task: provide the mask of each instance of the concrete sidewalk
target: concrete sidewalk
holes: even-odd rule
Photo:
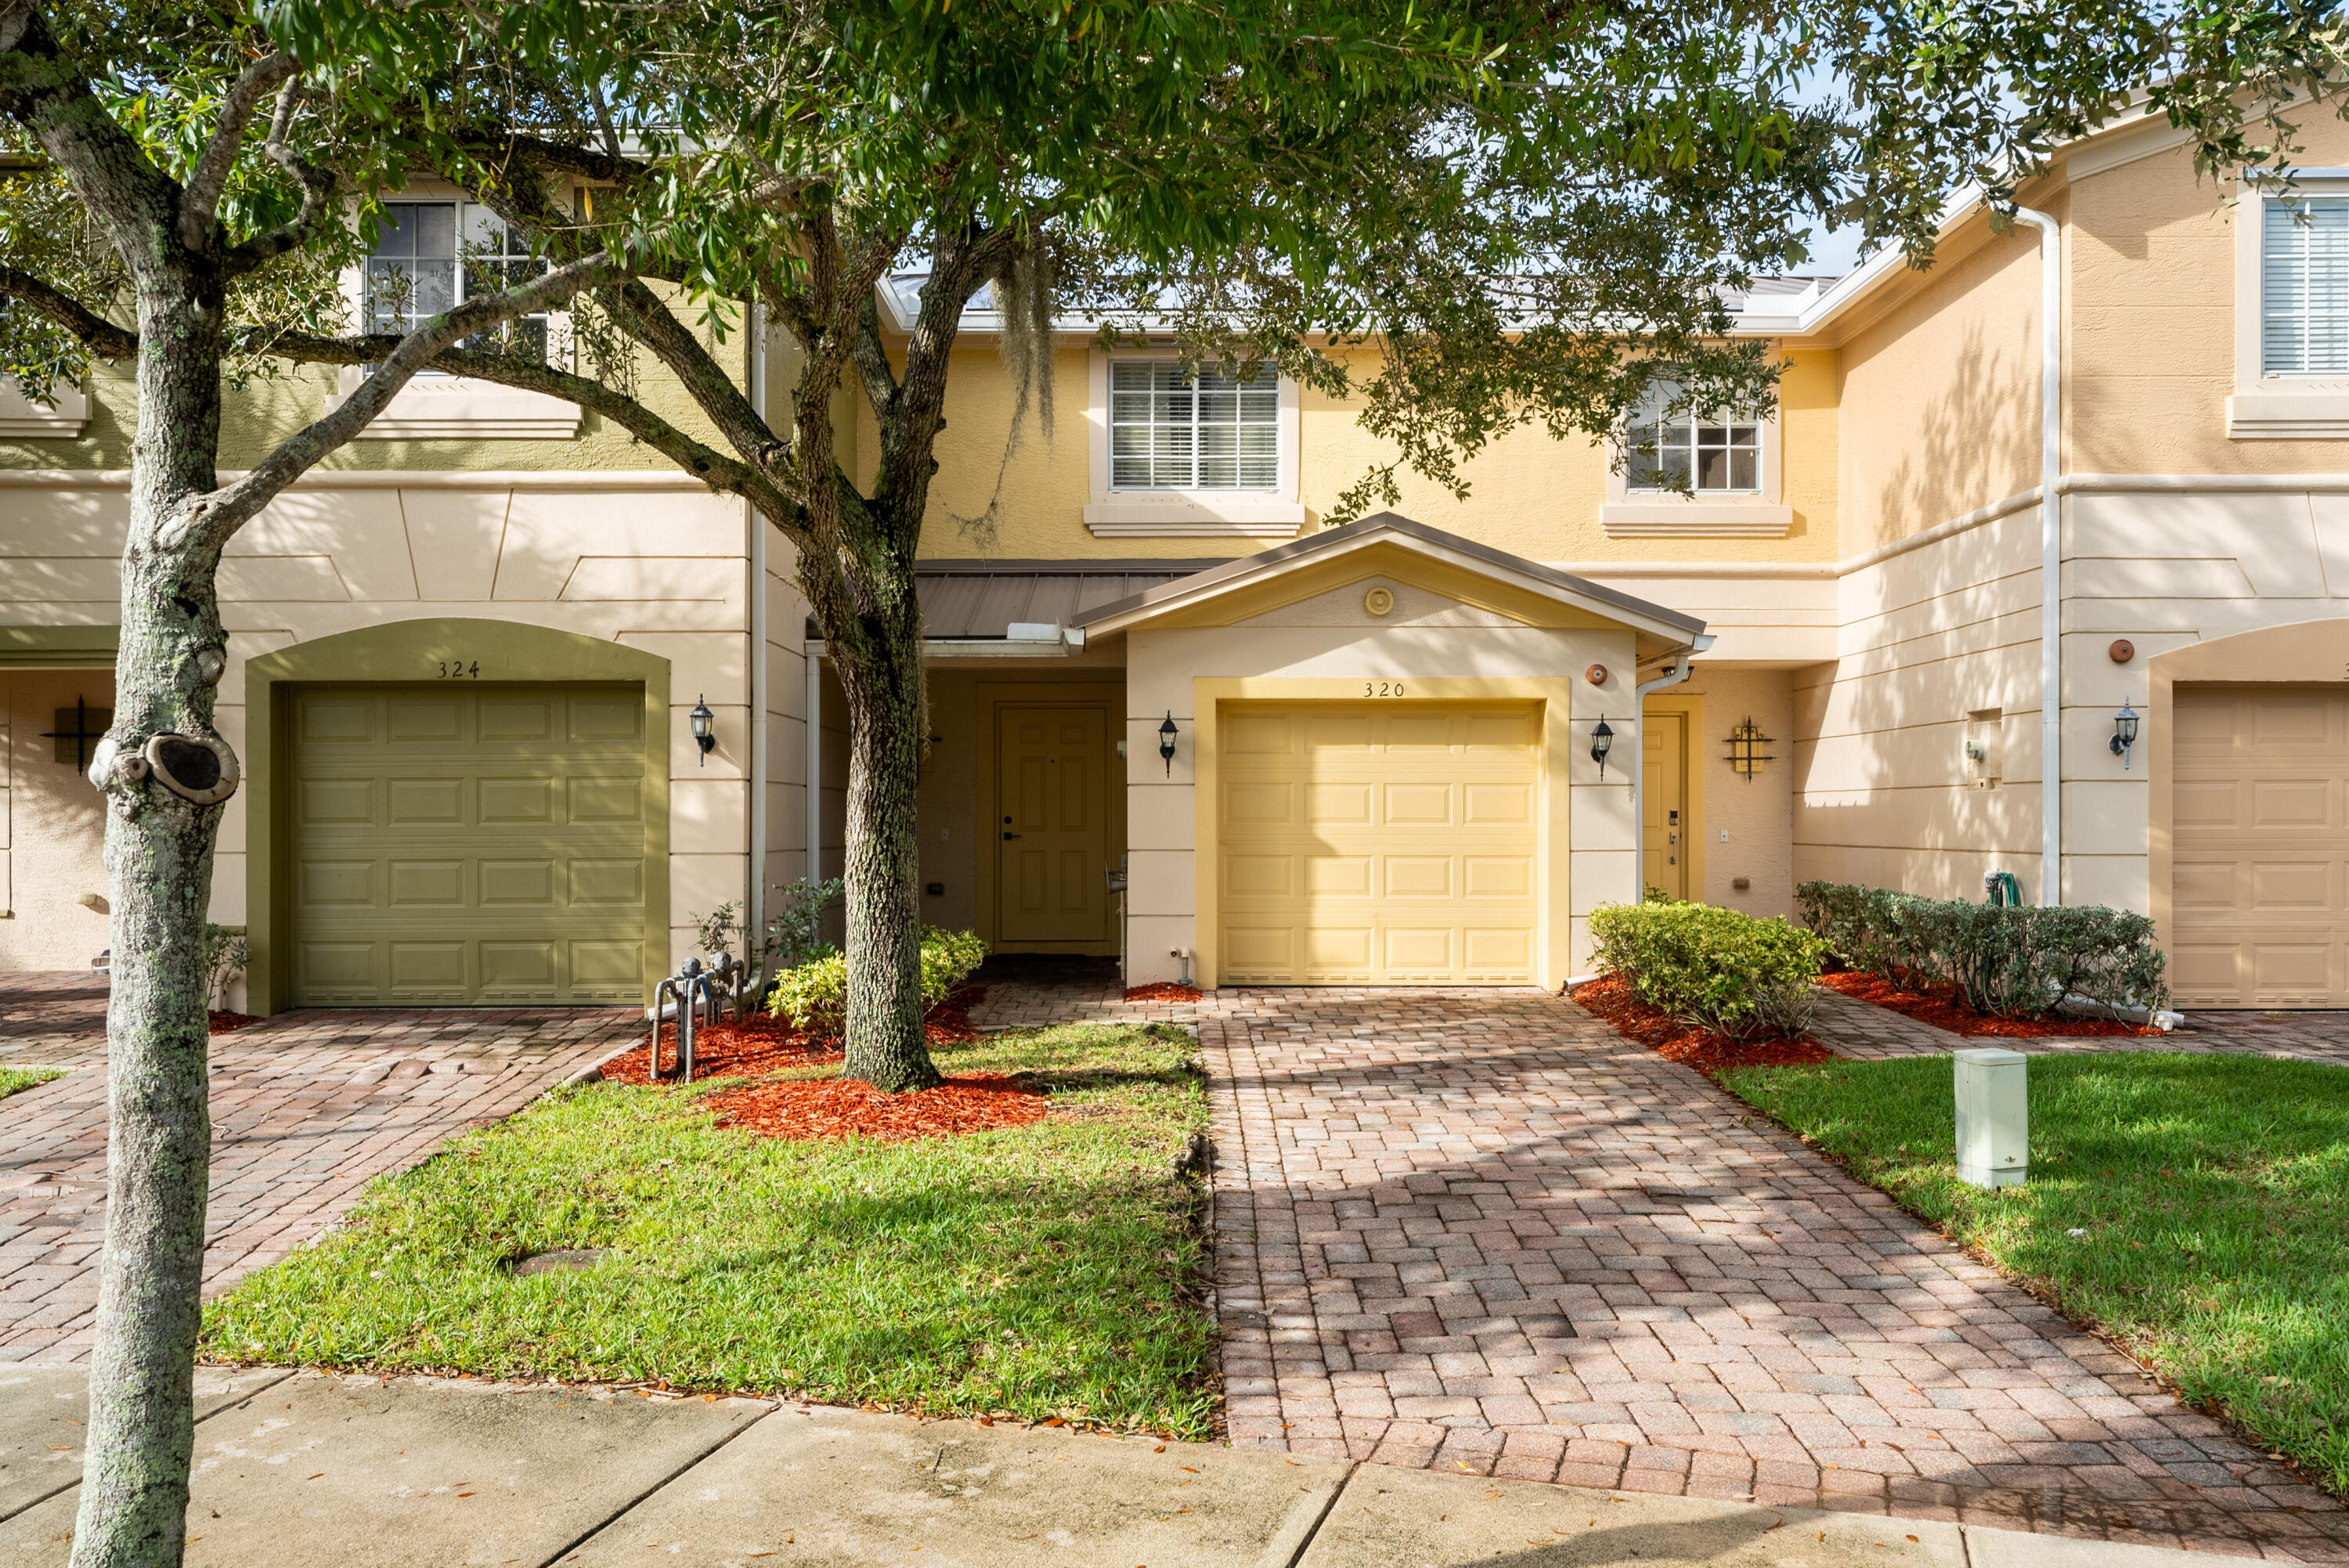
[[[476,1564],[514,1568],[659,1563],[767,1568],[796,1563],[905,1564],[919,1568],[1028,1568],[1035,1563],[1121,1568],[1559,1568],[1901,1563],[1952,1568],[2152,1568],[2227,1558],[1984,1528],[1363,1466],[1338,1460],[723,1398],[663,1398],[620,1391],[263,1371],[202,1372],[187,1561],[197,1568]],[[0,1367],[0,1568],[66,1563],[76,1508],[86,1384],[79,1367]]]

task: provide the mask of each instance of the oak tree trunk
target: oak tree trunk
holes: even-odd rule
[[[86,1466],[72,1553],[72,1568],[168,1568],[182,1561],[193,1433],[192,1374],[199,1327],[209,1163],[207,990],[200,959],[222,804],[194,805],[130,762],[109,774],[105,857],[111,909],[112,988],[108,1015],[109,1120],[108,1199],[91,1379]],[[222,301],[216,283],[197,272],[150,264],[140,276],[139,418],[129,523],[124,552],[113,756],[135,759],[150,736],[164,733],[210,739],[225,640],[216,606],[217,549],[171,545],[169,523],[189,498],[212,490],[220,416]]]
[[[920,618],[907,562],[900,599],[864,620],[855,647],[835,661],[844,693],[851,737],[845,871],[847,1005],[844,1076],[891,1092],[926,1088],[943,1081],[927,1051],[921,985],[916,790],[927,720]]]

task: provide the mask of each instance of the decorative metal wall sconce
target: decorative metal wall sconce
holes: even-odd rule
[[[2126,771],[2131,767],[2133,748],[2139,735],[2140,719],[2125,697],[2123,707],[2115,717],[2115,731],[2109,742],[2109,749],[2113,754],[2123,758]]]
[[[1611,750],[1615,733],[1602,716],[1592,733],[1590,755],[1599,767],[1600,781],[1605,780],[1607,758]]]
[[[713,750],[716,743],[714,734],[714,716],[701,695],[698,694],[696,707],[688,713],[689,730],[701,754],[699,765],[706,766],[707,756]]]
[[[1775,755],[1764,752],[1761,748],[1773,742],[1771,738],[1764,736],[1748,715],[1731,733],[1726,741],[1730,767],[1750,782],[1766,761],[1775,760]]]
[[[1167,777],[1171,779],[1172,763],[1175,756],[1176,743],[1179,732],[1169,710],[1158,731],[1159,738],[1159,752],[1164,763]]]

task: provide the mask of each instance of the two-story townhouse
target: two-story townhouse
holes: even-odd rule
[[[1602,449],[1518,431],[1470,465],[1471,497],[1413,486],[1394,514],[1327,529],[1330,501],[1376,454],[1348,409],[1278,377],[1185,379],[1164,353],[1104,353],[1071,329],[1055,352],[1062,419],[1005,455],[1013,403],[983,311],[967,321],[925,548],[933,730],[921,793],[926,913],[1013,951],[1125,954],[1132,982],[1558,985],[1584,958],[1581,917],[1645,884],[1763,914],[1790,912],[1796,881],[1818,875],[1976,898],[1992,870],[2043,893],[2047,800],[2059,800],[2061,897],[2149,910],[2161,921],[2182,1000],[2199,1006],[2337,1006],[2348,1000],[2349,623],[2329,581],[2349,542],[2349,129],[2313,125],[2311,166],[2289,200],[2197,181],[2180,139],[2140,120],[2082,141],[2022,194],[2054,235],[1955,206],[1930,272],[1880,257],[1844,278],[1769,280],[1743,303],[1740,325],[1786,356],[1778,409],[1660,431],[1694,492],[1672,495]],[[251,780],[224,829],[215,914],[253,930],[253,1010],[320,1002],[633,1000],[682,947],[690,915],[838,861],[845,756],[838,693],[765,531],[578,411],[458,382],[419,383],[375,429],[245,532],[222,571],[234,661],[222,689]],[[74,782],[71,748],[106,697],[128,387],[104,375],[53,410],[0,407],[0,645],[10,730],[3,968],[79,964],[102,943],[95,797]],[[246,451],[333,389],[297,377],[242,397],[233,447]],[[2055,632],[2045,634],[2044,472],[2055,474]],[[456,201],[419,195],[419,236],[472,222]],[[902,332],[917,278],[883,285],[882,319]],[[752,386],[788,380],[773,345],[742,366]],[[2051,281],[2056,419],[2044,418]],[[2040,720],[2052,710],[2062,739],[2049,780]],[[691,709],[707,700],[713,748],[691,739]]]

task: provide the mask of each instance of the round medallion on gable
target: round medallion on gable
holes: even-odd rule
[[[1392,612],[1394,604],[1394,597],[1392,592],[1384,587],[1373,587],[1367,592],[1363,602],[1366,612],[1373,617],[1383,617]]]

